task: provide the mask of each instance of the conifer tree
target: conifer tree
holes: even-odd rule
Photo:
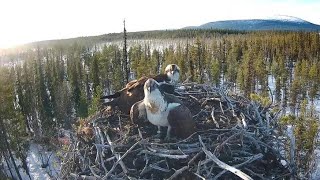
[[[96,93],[96,89],[100,84],[100,76],[99,78],[100,72],[99,63],[100,53],[96,52],[93,56],[92,58],[92,62],[90,70],[91,74],[91,77],[93,85],[92,86],[94,93]],[[88,91],[87,93],[89,93]]]
[[[124,42],[123,47],[123,61],[125,76],[125,82],[124,82],[125,84],[129,82],[129,78],[130,70],[129,65],[130,63],[128,61],[127,43],[127,34],[125,24],[125,20],[123,21],[124,27],[124,29],[123,34],[124,32],[123,39]]]

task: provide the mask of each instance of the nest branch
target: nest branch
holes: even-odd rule
[[[128,117],[116,110],[110,111],[101,110],[95,115],[87,119],[88,128],[92,128],[93,137],[81,133],[71,138],[74,139],[65,154],[61,172],[61,179],[80,178],[95,179],[180,179],[184,178],[195,179],[232,179],[236,178],[253,179],[290,178],[292,172],[289,166],[282,166],[281,160],[291,161],[284,158],[283,152],[286,148],[283,139],[279,133],[278,120],[280,111],[274,113],[270,112],[270,105],[266,107],[238,95],[230,95],[228,88],[223,86],[219,88],[211,87],[205,84],[185,83],[179,92],[182,101],[190,110],[196,123],[196,132],[184,139],[174,139],[168,142],[154,138],[157,127],[150,124],[139,126],[132,124]]]

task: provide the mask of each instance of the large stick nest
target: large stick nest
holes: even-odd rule
[[[280,141],[280,136],[277,123],[277,113],[271,113],[270,107],[263,107],[257,103],[236,95],[229,94],[227,88],[214,88],[207,85],[189,83],[183,85],[177,90],[181,95],[181,99],[190,110],[197,125],[197,132],[185,139],[173,139],[168,142],[155,137],[157,127],[148,123],[141,127],[131,123],[129,117],[117,111],[106,108],[89,118],[78,127],[77,136],[74,136],[65,156],[61,177],[65,179],[157,179],[249,179],[290,179],[290,167],[282,164],[288,164],[282,156],[284,151],[284,143]]]

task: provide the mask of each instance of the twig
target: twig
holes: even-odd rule
[[[241,134],[243,132],[239,132],[237,133],[232,135],[225,140],[225,141],[220,144],[215,148],[214,153],[215,153],[229,141],[235,137]],[[200,138],[200,135],[199,136]]]
[[[108,177],[110,175],[117,165],[123,163],[122,160],[123,159],[128,155],[126,154],[129,154],[132,150],[134,148],[139,144],[140,144],[141,141],[139,141],[137,142],[128,149],[123,156],[116,161],[113,166],[110,170],[103,178],[104,179]],[[128,171],[123,170],[124,173],[127,173]],[[108,135],[107,138],[108,140]],[[108,141],[109,143],[109,140]]]
[[[190,167],[187,166],[185,166],[181,168],[175,171],[175,172],[172,176],[167,179],[170,180],[171,180],[175,178],[180,174],[182,173]]]
[[[91,162],[90,164],[90,158],[89,161],[89,166],[88,166],[91,172],[96,178],[101,179],[101,177],[95,173],[94,169],[90,166]]]
[[[192,173],[194,174],[198,177],[203,180],[205,180],[205,178],[196,173]]]
[[[202,141],[201,138],[200,134],[199,136],[199,140],[203,147],[202,149],[207,156],[212,160],[220,167],[229,171],[236,175],[245,180],[254,180],[251,177],[244,173],[240,170],[236,169],[236,168],[229,165],[219,160],[216,156],[206,149],[206,147]]]
[[[198,99],[192,95],[189,94],[189,97],[197,101],[198,103],[199,101],[199,99]]]
[[[242,112],[240,115],[241,116],[242,124],[244,129],[247,129],[247,124],[245,120],[245,117]]]
[[[225,114],[223,109],[221,101],[220,102],[220,107],[223,114]]]
[[[253,175],[257,176],[261,179],[263,180],[267,180],[267,178],[264,178],[262,174],[259,174],[254,172],[248,168],[245,167],[244,169]]]
[[[149,159],[147,155],[145,154],[146,159],[145,157],[146,161],[145,166],[144,167],[140,173],[140,175],[142,175],[148,172],[149,171],[148,167]]]
[[[155,155],[155,156],[167,158],[172,159],[185,159],[189,157],[188,155],[173,155],[161,153],[157,153],[151,152],[147,150],[143,150],[138,154],[144,154]]]
[[[220,127],[218,123],[215,119],[214,114],[214,107],[212,107],[211,115],[212,119],[218,129]]]
[[[151,167],[151,168],[159,170],[167,173],[171,171],[168,169],[163,168],[158,166],[154,164],[150,164],[149,167]]]
[[[190,161],[189,159],[188,166],[189,166],[201,155],[203,154],[203,151],[198,152],[195,156],[194,155]]]
[[[192,148],[185,149],[181,149],[178,147],[179,149],[178,150],[174,150],[158,148],[152,147],[154,148],[148,147],[146,148],[152,152],[157,153],[172,154],[182,153],[185,154],[189,154],[197,152],[198,152],[202,149],[200,147]]]
[[[240,164],[234,165],[235,168],[239,168],[254,161],[261,159],[263,156],[264,155],[260,153],[258,154],[253,156],[246,161]],[[227,170],[223,170],[223,171],[219,173],[219,174],[214,177],[214,180],[216,180],[222,176],[223,174],[227,172]]]
[[[113,144],[108,134],[106,134],[107,140],[110,146],[111,146],[110,148],[112,153],[114,154],[118,161],[117,161],[120,165],[122,168],[124,173],[127,173],[128,171],[122,160],[120,159],[120,155],[116,153],[114,149]],[[109,175],[110,170],[108,173]]]

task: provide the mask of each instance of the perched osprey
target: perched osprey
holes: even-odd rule
[[[155,80],[150,78],[145,82],[144,89],[144,99],[138,102],[133,105],[130,111],[130,118],[133,123],[140,123],[145,120],[147,120],[154,125],[158,126],[158,133],[160,133],[160,127],[163,126],[168,127],[166,139],[169,139],[172,130],[177,137],[185,138],[195,132],[195,123],[193,119],[192,115],[190,111],[187,107],[183,105],[180,99],[173,95],[165,93],[159,88],[159,84]]]
[[[116,106],[125,114],[129,114],[130,109],[133,104],[143,99],[144,98],[144,94],[143,90],[144,84],[148,79],[149,77],[144,76],[140,78],[141,79],[131,81],[122,89],[111,95],[109,95],[101,97],[101,99],[113,99],[112,101],[104,103],[104,105],[109,105],[113,107]],[[161,84],[160,87],[165,92],[173,94],[174,92],[174,85],[179,82],[180,72],[180,68],[175,64],[169,64],[165,69],[165,73],[153,77],[153,80],[154,79]]]

